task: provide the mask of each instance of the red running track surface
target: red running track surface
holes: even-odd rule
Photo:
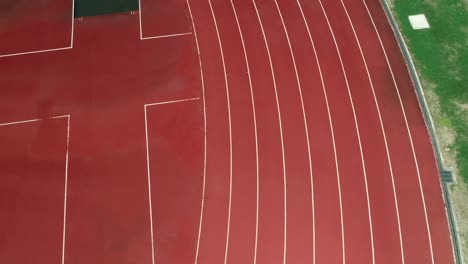
[[[62,20],[49,16],[44,29],[58,34],[21,34],[21,23],[38,27],[43,10],[64,10],[53,15],[64,14],[68,2],[55,0],[40,6],[9,5],[8,27],[2,27],[0,33],[17,36],[0,44],[2,54],[14,55],[0,58],[0,263],[192,263],[196,264],[227,263],[283,264],[308,263],[453,263],[453,255],[437,166],[431,143],[407,68],[379,0],[204,0],[140,1],[141,12],[92,17],[73,21],[73,47],[52,51],[60,39],[67,40]]]

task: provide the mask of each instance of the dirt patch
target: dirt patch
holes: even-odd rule
[[[423,80],[426,100],[431,114],[433,118],[436,131],[436,134],[442,156],[446,167],[452,169],[456,178],[455,183],[450,186],[449,191],[456,223],[463,261],[463,263],[468,263],[468,207],[466,204],[468,200],[468,187],[458,173],[456,158],[457,154],[455,150],[451,147],[454,143],[456,138],[456,133],[451,129],[445,119],[441,116],[439,99],[434,91],[437,87],[433,84]],[[468,104],[463,104],[459,103],[458,106],[464,110],[468,110]]]
[[[468,111],[468,103],[458,103],[460,102],[456,103],[459,108],[464,111]]]
[[[464,263],[468,263],[468,208],[466,205],[466,201],[468,201],[468,186],[464,183],[462,179],[458,179],[456,185],[451,186],[450,191],[449,191],[455,216],[456,223],[459,236],[460,245],[463,261]]]

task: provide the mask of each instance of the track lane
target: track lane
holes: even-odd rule
[[[208,1],[190,5],[194,23],[196,27],[201,60],[203,65],[206,113],[206,174],[204,204],[199,245],[195,263],[223,263],[227,236],[226,230],[229,211],[230,168],[229,117],[224,75],[220,48],[218,42],[216,30]]]
[[[301,1],[304,12],[309,19],[309,23],[318,28],[326,28],[328,37],[324,38],[324,33],[310,27],[313,35],[321,36],[317,40],[317,47],[319,54],[325,54],[328,59],[323,65],[325,73],[339,75],[328,77],[331,83],[327,86],[330,93],[330,103],[333,116],[336,116],[337,123],[335,122],[337,144],[337,152],[341,173],[341,184],[343,196],[343,209],[344,225],[345,247],[345,260],[342,262],[361,263],[372,263],[372,236],[370,226],[369,208],[368,199],[366,193],[366,185],[364,171],[363,172],[364,164],[361,158],[359,140],[357,132],[358,127],[353,112],[353,106],[351,103],[351,96],[346,96],[348,81],[346,78],[345,72],[342,68],[338,49],[329,47],[335,47],[332,28],[329,29],[326,13],[322,9],[319,2],[311,2]]]
[[[258,242],[255,263],[283,263],[284,237],[284,183],[283,160],[279,111],[276,99],[274,81],[270,67],[268,50],[262,38],[263,33],[256,12],[255,7],[251,1],[233,1],[243,35],[251,71],[251,77],[256,105],[257,113],[258,142],[259,152],[259,205]]]
[[[343,249],[343,228],[341,204],[341,194],[338,182],[340,170],[338,164],[335,142],[333,120],[328,99],[327,86],[329,81],[324,79],[326,73],[322,71],[322,56],[317,51],[315,43],[308,20],[300,2],[292,3],[288,1],[279,1],[280,5],[296,5],[287,9],[283,14],[287,25],[292,24],[289,28],[293,49],[297,49],[302,56],[296,56],[299,75],[304,86],[304,97],[306,111],[310,120],[311,146],[313,165],[316,235],[314,262],[340,263]]]
[[[308,146],[309,146],[307,130],[306,116],[302,108],[303,103],[300,82],[295,73],[295,62],[288,45],[286,33],[282,25],[281,18],[274,1],[256,1],[269,45],[277,86],[279,102],[284,117],[283,122],[285,154],[286,159],[287,203],[286,217],[287,221],[286,230],[286,247],[284,263],[311,263],[313,259],[313,216],[312,212],[313,206],[311,198],[311,176]]]
[[[423,119],[409,74],[395,38],[380,4],[375,1],[360,1],[359,3],[347,4],[351,17],[366,17],[366,19],[353,19],[357,29],[367,40],[362,44],[366,51],[366,55],[374,65],[372,75],[383,84],[377,87],[388,91],[381,91],[381,97],[383,101],[388,101],[389,114],[397,115],[394,119],[406,119],[410,127],[402,127],[400,135],[406,144],[411,144],[410,138],[414,143],[416,158],[412,157],[413,162],[417,161],[419,166],[426,205],[432,205],[426,207],[431,234],[431,239],[435,263],[454,263],[453,258],[447,220],[444,208],[443,199],[441,195],[440,182],[431,142]],[[395,131],[395,136],[399,135]]]
[[[233,163],[231,216],[230,235],[225,256],[225,263],[252,263],[254,259],[256,224],[257,169],[257,159],[255,123],[249,79],[242,44],[233,10],[229,0],[210,0],[214,16],[217,18],[217,23],[224,54],[227,76],[227,80],[229,84],[231,105],[233,142]]]
[[[369,178],[369,187],[372,206],[372,213],[376,218],[374,229],[375,231],[378,255],[376,261],[381,262],[396,263],[404,261],[400,237],[400,231],[401,227],[399,213],[401,206],[398,202],[398,194],[394,187],[394,156],[390,152],[381,113],[381,106],[375,94],[375,86],[369,71],[369,66],[363,54],[360,44],[354,35],[353,25],[340,1],[328,1],[325,7],[331,13],[330,20],[337,25],[336,34],[344,54],[343,58],[348,67],[350,84],[353,91],[358,116],[362,117],[360,123],[366,126],[362,131],[362,141]],[[345,24],[344,28],[340,29],[339,24]]]

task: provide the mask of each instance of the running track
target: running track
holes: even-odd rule
[[[9,27],[0,27],[0,49],[0,208],[0,263],[192,263],[196,264],[229,263],[279,264],[310,263],[453,263],[452,249],[440,181],[431,143],[407,68],[379,0],[175,0],[163,3],[155,0],[140,0],[140,12],[72,20],[70,1],[50,0],[36,6],[5,4],[14,15],[2,18]]]

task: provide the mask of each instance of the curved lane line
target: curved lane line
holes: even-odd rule
[[[205,90],[204,77],[201,57],[200,52],[199,42],[198,41],[196,28],[193,17],[190,5],[189,0],[186,0],[188,8],[193,29],[194,36],[195,40],[196,48],[198,55],[199,64],[201,80],[202,93],[203,105],[204,130],[204,162],[203,177],[202,194],[200,216],[199,227],[195,258],[194,263],[197,264],[198,262],[199,251],[203,220],[204,206],[205,195],[206,185],[206,149],[207,149],[206,116]],[[154,264],[154,259],[152,263]]]
[[[254,96],[253,87],[251,77],[249,62],[246,49],[242,31],[235,6],[232,0],[230,0],[232,8],[234,12],[235,17],[241,40],[243,49],[244,55],[247,71],[249,82],[251,98],[252,108],[253,112],[254,130],[255,141],[256,155],[256,210],[256,223],[255,240],[254,259],[253,263],[256,264],[257,255],[258,237],[259,201],[259,166],[258,143],[258,137],[256,115],[256,110]]]
[[[281,112],[277,90],[276,79],[268,42],[266,36],[257,6],[255,0],[252,0],[257,16],[261,29],[266,49],[267,50],[272,77],[276,100],[278,116],[279,116],[280,136],[281,140],[282,154],[283,178],[284,186],[284,226],[283,255],[283,263],[286,264],[286,248],[287,244],[286,239],[287,231],[286,226],[287,228],[287,217],[286,213],[287,209],[287,201],[286,170],[286,164],[284,150],[284,143],[282,123]]]
[[[396,213],[399,233],[401,254],[402,262],[404,264],[404,252],[403,248],[401,228],[399,212],[397,195],[395,186],[394,179],[393,167],[389,151],[387,140],[385,127],[383,123],[383,120],[381,115],[380,108],[375,92],[374,85],[367,63],[367,61],[364,55],[359,38],[355,30],[354,25],[348,13],[346,6],[342,0],[340,1],[346,13],[347,17],[352,29],[360,51],[361,57],[363,61],[371,88],[374,100],[379,117],[380,125],[382,130],[387,156],[391,177],[393,187],[394,199],[396,207]]]
[[[368,213],[371,244],[372,256],[372,263],[376,264],[375,263],[375,256],[374,243],[373,232],[371,211],[370,206],[370,202],[368,188],[366,168],[363,153],[360,135],[360,131],[357,119],[357,117],[351,92],[344,64],[342,60],[341,53],[339,48],[331,25],[329,21],[328,16],[324,8],[321,0],[318,1],[320,5],[323,13],[326,19],[329,29],[334,41],[335,47],[337,51],[345,81],[351,105],[356,128],[358,141],[359,145],[361,159],[364,176],[366,193]],[[345,258],[343,258],[343,263],[345,263]]]
[[[230,159],[229,166],[229,199],[228,212],[227,231],[225,251],[225,255],[224,264],[228,263],[227,262],[228,250],[230,234],[231,211],[232,199],[232,180],[233,173],[232,175],[233,170],[232,161],[232,132],[231,115],[230,98],[229,87],[227,77],[227,73],[225,63],[224,53],[216,18],[212,5],[211,0],[208,0],[217,35],[223,67],[226,91],[227,103],[228,112],[229,134],[229,147],[230,151],[229,158]]]
[[[337,155],[336,148],[334,133],[333,124],[329,105],[327,93],[320,62],[315,45],[315,43],[313,39],[309,28],[308,23],[299,0],[296,0],[297,3],[301,12],[302,17],[306,27],[307,31],[315,56],[315,60],[317,64],[320,77],[325,100],[327,108],[328,116],[330,127],[330,131],[332,139],[335,159],[335,165],[337,177],[338,187],[339,193],[340,209],[341,231],[342,236],[343,260],[344,258],[344,232],[343,217],[342,202],[342,198],[340,182],[340,175]],[[314,252],[314,264],[315,264],[315,251]],[[315,246],[314,249],[315,250]]]
[[[307,119],[305,109],[302,90],[302,86],[300,81],[296,64],[295,55],[293,51],[288,31],[284,21],[282,13],[280,8],[276,0],[274,0],[277,9],[280,16],[281,21],[288,44],[291,56],[293,62],[296,79],[300,96],[301,105],[303,116],[305,130],[306,134],[307,148],[308,152],[309,170],[311,185],[311,190],[312,212],[312,229],[313,233],[312,235],[313,247],[312,252],[313,250],[313,259],[315,263],[315,210],[314,193],[314,189],[312,167],[312,160],[311,155],[309,133]]]
[[[396,90],[402,111],[411,147],[414,160],[416,167],[418,178],[420,191],[422,199],[425,216],[426,224],[426,228],[428,233],[428,237],[430,248],[432,264],[434,264],[433,248],[432,244],[431,233],[429,224],[428,219],[424,193],[419,169],[419,165],[415,151],[412,135],[409,126],[404,105],[403,104],[396,79],[394,75],[393,70],[389,61],[387,53],[382,41],[380,34],[375,24],[374,20],[368,7],[365,1],[363,0],[364,5],[371,21],[375,32],[379,40],[380,45],[384,54],[389,71],[392,77],[395,89]]]

